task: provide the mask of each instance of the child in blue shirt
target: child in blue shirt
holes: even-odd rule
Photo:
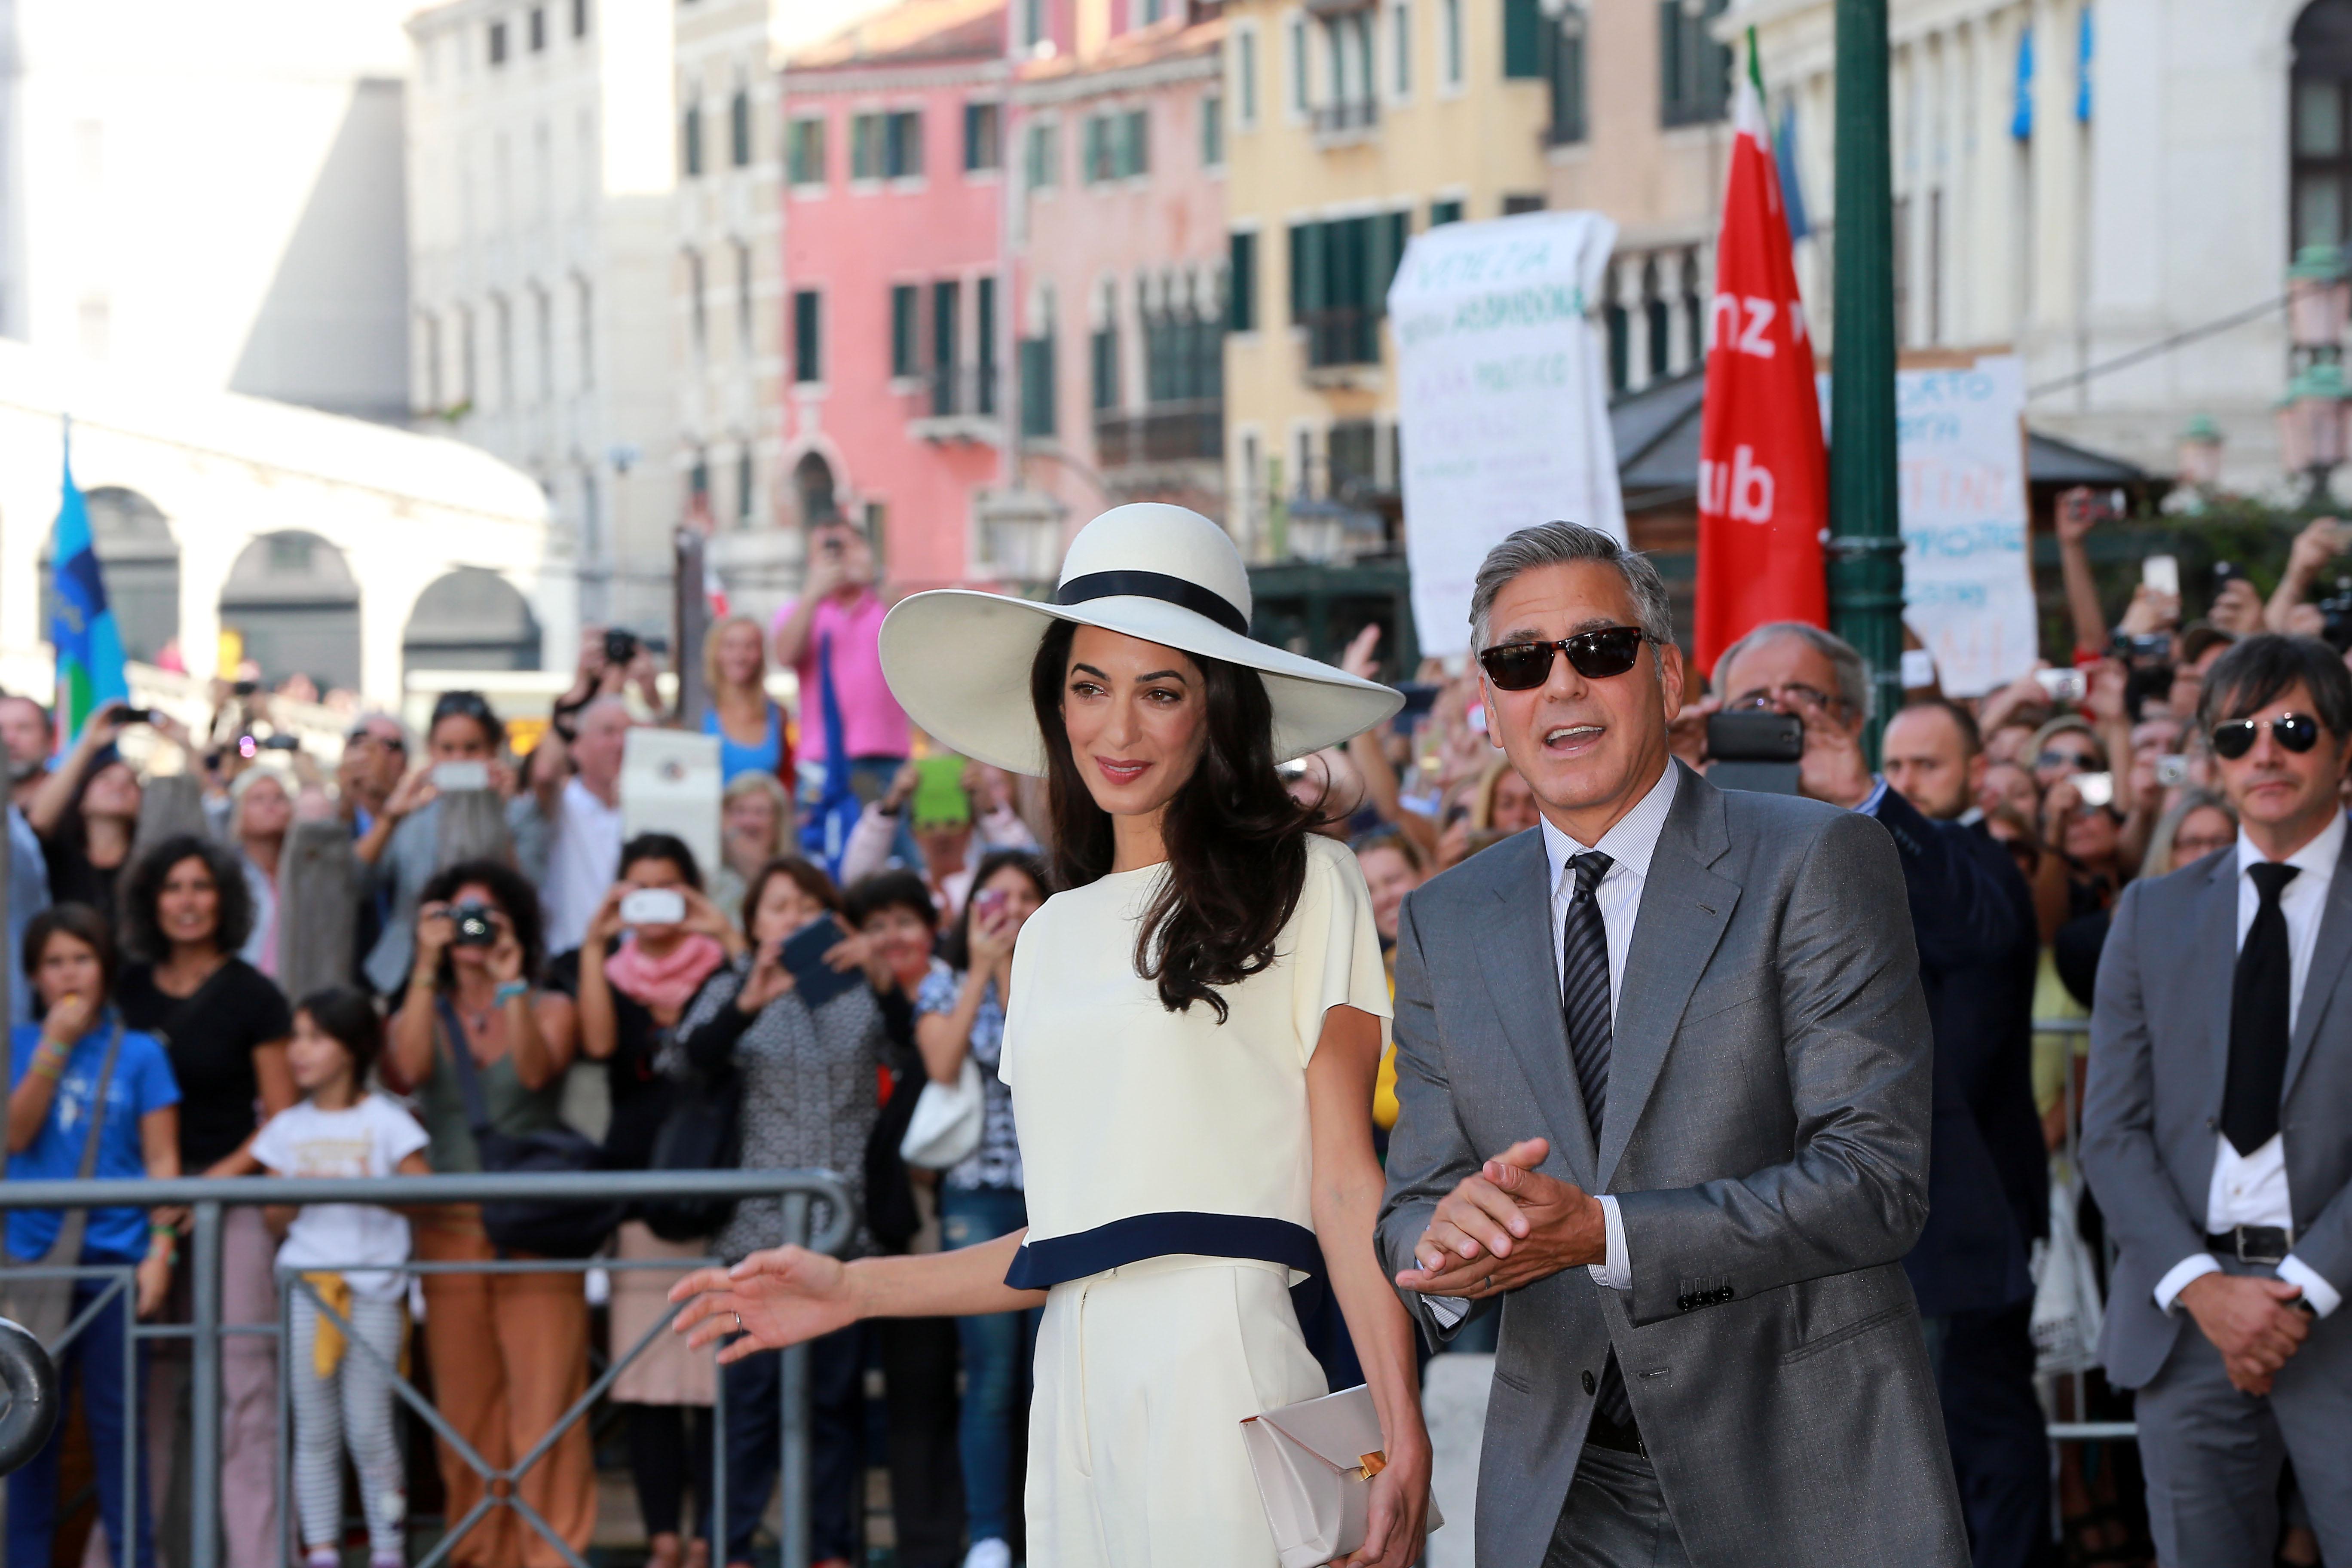
[[[22,961],[45,1021],[12,1030],[6,1126],[10,1180],[75,1179],[94,1115],[99,1128],[95,1177],[173,1179],[179,1172],[176,1087],[163,1046],[148,1034],[122,1030],[110,1075],[104,1068],[120,1021],[108,1001],[116,966],[116,949],[105,920],[88,906],[62,903],[34,916],[26,931]],[[116,1295],[59,1355],[60,1399],[66,1401],[79,1374],[114,1568],[153,1568],[153,1546],[145,1488],[131,1499],[122,1462],[124,1426],[142,1396],[135,1364],[126,1364],[122,1297]],[[78,1262],[84,1266],[133,1266],[139,1317],[161,1307],[170,1289],[176,1246],[175,1229],[139,1207],[90,1210]],[[49,1561],[63,1423],[41,1452],[8,1479],[7,1561],[37,1564]],[[12,1262],[37,1263],[56,1243],[66,1216],[58,1210],[16,1210],[8,1214],[5,1244]],[[74,1283],[72,1313],[77,1318],[111,1282],[89,1278]],[[135,1541],[127,1552],[122,1542],[126,1505],[136,1509]]]

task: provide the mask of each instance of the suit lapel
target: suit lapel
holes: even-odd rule
[[[2225,1097],[2230,1047],[2235,961],[2238,949],[2238,854],[2234,846],[2214,865],[2199,904],[2191,973],[2210,964],[2219,969],[2198,986],[2208,1016],[2205,1037],[2210,1043],[2207,1100],[2210,1114],[2219,1116]]]
[[[1540,829],[1527,831],[1482,853],[1480,860],[1494,857],[1496,872],[1487,884],[1493,896],[1483,910],[1479,949],[1488,959],[1479,968],[1510,1045],[1548,1125],[1555,1152],[1565,1162],[1572,1178],[1591,1190],[1595,1154],[1586,1110],[1572,1070],[1551,940],[1549,864]]]
[[[1600,1146],[1597,1191],[1606,1191],[1657,1079],[1685,1007],[1726,929],[1741,891],[1739,885],[1708,868],[1729,847],[1722,794],[1695,773],[1685,772],[1652,858],[1621,984],[1614,1024],[1607,1112]]]
[[[2318,1026],[2347,964],[2352,963],[2352,835],[2348,835],[2337,863],[2321,919],[2293,1035],[2282,1092],[2282,1103],[2295,1083],[2298,1073],[2311,1053]]]

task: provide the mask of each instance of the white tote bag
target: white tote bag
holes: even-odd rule
[[[2031,1318],[2031,1331],[2036,1352],[2036,1371],[2041,1373],[2071,1373],[2091,1370],[2098,1364],[2097,1347],[2105,1321],[2095,1259],[2079,1232],[2071,1183],[2054,1178],[2050,1184],[2050,1238],[2042,1254]]]
[[[1366,1384],[1267,1412],[1242,1422],[1243,1437],[1278,1551],[1280,1568],[1319,1568],[1362,1547],[1369,1526],[1370,1479],[1385,1467],[1378,1414]],[[1444,1523],[1433,1497],[1426,1515],[1425,1531],[1433,1531]]]
[[[985,1105],[982,1079],[977,1065],[967,1053],[955,1085],[944,1085],[933,1080],[925,1082],[900,1144],[900,1155],[908,1164],[932,1170],[944,1171],[962,1162],[978,1149],[983,1131]]]

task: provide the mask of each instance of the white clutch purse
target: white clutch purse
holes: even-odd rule
[[[923,1085],[900,1145],[901,1156],[908,1164],[941,1172],[955,1166],[978,1150],[984,1127],[985,1102],[982,1081],[979,1068],[968,1054],[963,1060],[957,1082],[950,1086],[929,1080]]]
[[[1278,1551],[1281,1568],[1320,1568],[1361,1548],[1367,1534],[1370,1478],[1385,1467],[1379,1417],[1367,1386],[1360,1385],[1333,1394],[1269,1411],[1241,1423],[1244,1439]],[[1444,1523],[1432,1498],[1424,1528],[1433,1532]]]

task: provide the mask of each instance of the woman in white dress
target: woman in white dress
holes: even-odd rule
[[[1248,577],[1228,536],[1205,518],[1174,506],[1139,503],[1097,517],[1071,544],[1055,605],[955,590],[915,595],[895,608],[881,635],[882,660],[895,695],[924,730],[967,756],[1049,779],[1058,892],[1028,920],[1016,944],[999,1075],[1011,1088],[1027,1185],[1029,1226],[992,1243],[940,1254],[840,1260],[788,1247],[681,1280],[679,1329],[730,1359],[805,1341],[865,1317],[965,1315],[1042,1307],[1026,1490],[1030,1568],[1276,1568],[1276,1551],[1239,1431],[1244,1419],[1328,1392],[1292,1310],[1292,1286],[1328,1286],[1341,1308],[1380,1417],[1387,1467],[1372,1479],[1370,1534],[1349,1568],[1406,1568],[1421,1552],[1430,1468],[1409,1319],[1378,1262],[1371,1239],[1383,1182],[1372,1148],[1370,1106],[1390,1009],[1367,889],[1351,858],[1285,795],[1276,763],[1343,740],[1394,713],[1398,694],[1248,637]]]

